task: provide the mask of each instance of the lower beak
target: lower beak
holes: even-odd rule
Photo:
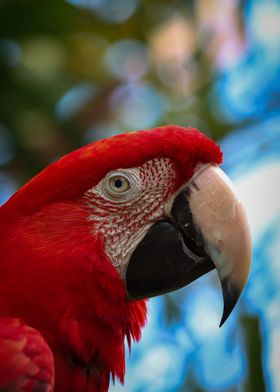
[[[215,268],[217,269],[223,292],[224,308],[220,326],[224,323],[234,307],[245,285],[249,272],[251,257],[251,242],[249,226],[245,212],[232,189],[230,182],[222,170],[214,166],[210,166],[201,172],[176,196],[168,219],[155,223],[149,230],[132,255],[126,269],[125,278],[127,292],[130,299],[138,299],[151,297],[173,291],[187,285],[201,276]]]

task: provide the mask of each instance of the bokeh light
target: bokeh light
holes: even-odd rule
[[[66,120],[77,114],[81,109],[86,104],[96,95],[99,89],[96,85],[90,84],[86,84],[84,83],[73,87],[66,92],[58,101],[56,107],[56,113],[59,120]]]
[[[99,18],[105,22],[110,23],[118,23],[123,22],[131,16],[136,10],[138,6],[138,0],[66,0],[70,3],[79,7],[88,9],[95,13]]]
[[[141,78],[147,73],[149,66],[149,56],[147,47],[143,43],[139,41],[133,40],[122,40],[110,46],[107,50],[105,54],[105,64],[109,71],[115,76],[128,81],[136,81]]]
[[[154,126],[160,119],[164,112],[166,105],[164,97],[160,91],[153,86],[146,83],[142,84],[127,84],[121,86],[114,91],[110,98],[110,103],[112,110],[120,121],[124,128],[130,129],[147,128]]]
[[[12,180],[9,176],[2,172],[0,172],[0,187],[1,191],[0,196],[0,205],[4,204],[13,194],[17,189],[18,185],[15,181]]]
[[[14,140],[11,132],[7,129],[1,124],[0,125],[0,166],[5,165],[12,161],[14,153]]]
[[[17,66],[21,58],[22,52],[20,45],[16,42],[10,39],[1,38],[0,43],[0,55],[1,61],[2,61],[9,66]]]

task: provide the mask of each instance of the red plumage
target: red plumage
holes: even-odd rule
[[[0,346],[2,357],[8,360],[13,353],[13,349],[5,351],[5,318],[21,319],[23,331],[29,326],[35,329],[44,339],[37,341],[38,350],[47,342],[54,356],[56,387],[57,392],[74,391],[107,391],[110,376],[117,377],[123,382],[125,369],[124,340],[139,340],[146,318],[146,301],[129,301],[122,280],[106,254],[102,235],[92,232],[92,222],[88,219],[89,210],[84,197],[86,192],[100,181],[109,170],[139,166],[150,159],[166,157],[171,159],[176,168],[177,176],[172,186],[174,191],[191,177],[197,163],[221,162],[221,152],[215,144],[198,131],[174,126],[124,134],[89,145],[73,152],[47,168],[18,191],[0,210],[0,247],[1,251],[0,272]],[[0,391],[5,383],[5,376],[0,371]],[[16,342],[21,333],[19,328],[19,336],[15,331],[14,338]],[[49,362],[49,374],[53,373]],[[24,391],[34,390],[26,387]]]
[[[6,318],[1,318],[0,339],[0,383],[1,391],[17,391],[22,390],[26,391],[43,390],[49,392],[53,390],[54,384],[54,370],[53,357],[50,349],[40,334],[32,328],[25,325],[17,319]]]

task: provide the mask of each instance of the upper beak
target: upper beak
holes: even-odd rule
[[[150,297],[178,289],[188,284],[214,268],[218,271],[223,293],[224,308],[220,326],[224,323],[234,307],[244,287],[248,277],[251,259],[251,240],[249,226],[245,212],[234,192],[230,182],[222,170],[215,166],[211,166],[201,171],[176,197],[171,208],[169,219],[155,223],[149,230],[132,255],[127,266],[125,277],[126,288],[130,299],[137,299]]]

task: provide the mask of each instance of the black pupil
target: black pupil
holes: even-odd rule
[[[116,179],[114,184],[116,188],[121,188],[123,184],[122,180],[120,179]]]

